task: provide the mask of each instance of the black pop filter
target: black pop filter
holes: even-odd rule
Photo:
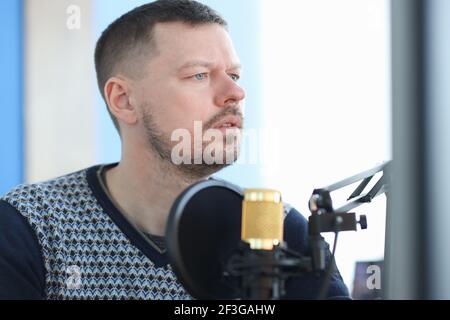
[[[223,275],[228,258],[237,251],[241,238],[241,224],[243,193],[239,187],[217,180],[206,180],[194,184],[181,193],[172,206],[169,216],[166,231],[166,239],[169,259],[174,272],[185,289],[196,299],[234,299],[239,297],[235,289],[237,285],[237,279],[232,277]]]

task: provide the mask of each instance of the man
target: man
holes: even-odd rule
[[[7,194],[0,203],[0,298],[90,299],[187,299],[191,298],[175,277],[167,260],[164,237],[168,212],[177,195],[190,185],[201,180],[208,179],[210,175],[236,160],[239,153],[239,134],[242,128],[242,103],[246,94],[238,83],[240,75],[240,64],[226,29],[226,22],[210,8],[194,1],[180,0],[160,0],[134,9],[113,22],[103,33],[97,43],[95,59],[99,87],[123,143],[120,163],[93,167],[42,183],[18,186]],[[212,142],[213,147],[210,155],[217,161],[206,161],[204,152],[208,145],[203,142],[190,141],[187,149],[174,153],[181,141],[172,138],[180,128],[194,137],[199,122],[202,130],[214,129],[225,136]],[[293,248],[303,251],[307,249],[305,219],[293,209],[288,210],[285,222],[304,233],[298,235],[291,232],[286,235]],[[322,281],[311,276],[287,285],[290,298],[314,298]],[[333,297],[348,297],[348,292],[339,275],[335,272],[329,293]]]

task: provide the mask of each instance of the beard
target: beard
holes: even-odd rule
[[[240,146],[240,139],[238,139],[238,143],[234,144],[230,147],[228,138],[223,144],[222,155],[227,161],[218,161],[221,163],[206,163],[203,160],[203,152],[205,149],[206,145],[202,140],[202,158],[197,165],[195,161],[194,152],[191,152],[191,159],[190,163],[175,164],[172,158],[172,154],[173,144],[168,136],[163,133],[158,127],[151,112],[147,111],[149,108],[142,108],[143,112],[142,118],[146,136],[146,140],[150,149],[163,163],[167,164],[188,179],[199,179],[210,175],[230,165],[236,161],[239,156]],[[241,111],[235,107],[223,108],[221,112],[206,122],[203,126],[203,132],[209,129],[219,120],[225,116],[230,115],[236,115],[242,117]],[[233,142],[237,141],[233,138]],[[229,161],[230,157],[233,161]]]

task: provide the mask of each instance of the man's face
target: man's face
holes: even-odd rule
[[[157,52],[149,58],[145,78],[137,82],[136,91],[137,103],[140,107],[140,127],[151,149],[156,152],[165,160],[169,160],[171,150],[181,140],[171,141],[172,133],[178,129],[186,129],[190,133],[192,158],[193,163],[195,158],[194,143],[194,127],[196,120],[197,138],[199,128],[205,133],[206,129],[219,128],[214,132],[223,134],[224,138],[220,141],[211,138],[209,142],[200,142],[203,151],[208,143],[211,148],[211,141],[223,147],[223,162],[230,163],[225,158],[225,154],[231,152],[235,161],[239,151],[239,140],[229,139],[240,134],[242,125],[242,104],[245,94],[243,90],[237,83],[240,73],[239,61],[228,34],[222,26],[215,24],[207,24],[193,27],[182,23],[160,23],[154,27],[154,36]],[[203,161],[201,165],[181,165],[183,171],[200,176],[214,172],[225,165],[205,165]]]

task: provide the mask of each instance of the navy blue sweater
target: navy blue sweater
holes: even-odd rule
[[[41,183],[18,186],[0,199],[0,299],[188,299],[192,298],[177,280],[168,261],[167,253],[152,242],[128,222],[111,200],[102,185],[99,172],[102,166],[96,166]],[[290,248],[304,254],[308,251],[307,230],[307,220],[294,209],[289,209],[284,222],[285,240]],[[309,273],[286,282],[287,299],[312,299],[316,298],[323,279]],[[337,270],[332,277],[328,297],[336,299],[349,298],[348,291]]]

